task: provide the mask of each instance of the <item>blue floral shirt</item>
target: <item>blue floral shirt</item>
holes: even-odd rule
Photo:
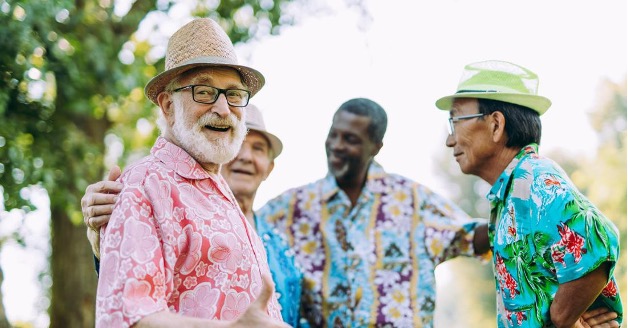
[[[472,241],[477,223],[450,201],[434,193],[424,186],[399,175],[387,174],[377,162],[370,165],[366,184],[354,208],[345,193],[339,188],[331,175],[312,183],[290,190],[271,200],[259,210],[258,214],[286,235],[304,275],[302,313],[313,327],[433,327],[433,317],[436,298],[434,268],[447,259],[462,255],[473,255]]]
[[[620,323],[623,315],[623,309],[616,283],[612,273],[619,254],[618,229],[593,204],[580,193],[560,167],[554,161],[538,156],[538,145],[532,144],[523,148],[500,176],[487,195],[491,205],[491,220],[489,224],[489,234],[493,255],[497,294],[498,327],[552,327],[549,310],[553,298],[560,284],[580,278],[594,270],[603,262],[611,262],[612,266],[609,282],[590,309],[604,306],[618,313]]]
[[[301,287],[303,275],[300,269],[296,264],[294,258],[294,252],[290,249],[286,239],[275,229],[270,226],[265,220],[261,219],[256,215],[254,218],[257,232],[261,238],[265,247],[269,266],[278,296],[278,300],[281,307],[281,313],[284,321],[294,327],[303,327],[305,322],[300,324],[300,309]]]

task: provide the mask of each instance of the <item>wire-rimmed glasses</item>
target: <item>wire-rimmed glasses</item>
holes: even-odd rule
[[[454,135],[455,130],[454,123],[458,122],[458,121],[471,119],[481,117],[487,115],[487,114],[482,113],[478,113],[476,114],[465,115],[461,116],[451,117],[448,119],[449,123],[448,127],[449,129],[449,135]]]

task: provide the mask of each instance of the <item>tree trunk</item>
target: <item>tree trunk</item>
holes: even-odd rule
[[[74,225],[63,208],[52,205],[51,214],[51,246],[52,251],[50,260],[52,279],[50,313],[50,328],[63,327],[93,327],[95,322],[95,296],[97,284],[97,277],[94,269],[93,258],[86,236],[86,229],[83,224]]]

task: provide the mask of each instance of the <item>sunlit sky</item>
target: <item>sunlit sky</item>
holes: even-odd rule
[[[540,78],[539,94],[551,98],[553,105],[541,119],[544,127],[541,152],[562,149],[574,154],[593,156],[597,140],[588,122],[587,113],[594,108],[597,89],[604,78],[618,83],[626,77],[627,10],[625,0],[592,1],[574,0],[539,1],[455,0],[423,1],[409,0],[365,1],[367,18],[354,8],[347,8],[344,0],[328,0],[329,10],[324,13],[302,17],[296,26],[284,28],[280,35],[237,47],[241,63],[259,69],[266,76],[266,86],[251,100],[264,112],[267,128],[282,139],[285,149],[276,162],[275,170],[258,192],[255,208],[284,190],[322,178],[326,172],[324,141],[334,112],[342,102],[355,97],[367,97],[379,103],[387,110],[389,121],[383,149],[376,158],[387,171],[401,174],[416,180],[447,196],[448,192],[436,177],[435,157],[450,152],[444,145],[448,113],[435,109],[435,99],[454,92],[465,64],[490,59],[512,61],[537,73]],[[43,254],[28,257],[9,247],[0,254],[0,260],[5,273],[4,302],[10,320],[34,321],[39,292],[32,287],[37,273],[32,268],[43,261]],[[0,232],[8,230],[11,220],[3,220]],[[31,224],[30,229],[41,235],[48,232]],[[188,21],[172,20],[174,30]],[[44,326],[41,319],[35,327]]]

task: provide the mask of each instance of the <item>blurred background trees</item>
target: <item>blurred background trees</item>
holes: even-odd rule
[[[186,20],[189,16],[212,17],[222,25],[235,43],[280,33],[280,27],[295,22],[294,5],[301,10],[313,10],[311,1],[287,0],[178,1],[160,0],[117,1],[107,0],[24,0],[20,1],[0,0],[0,156],[0,220],[11,216],[17,223],[8,231],[0,231],[0,251],[4,245],[25,245],[33,243],[31,230],[25,228],[26,219],[36,208],[36,194],[43,194],[50,200],[42,205],[50,217],[50,245],[41,246],[49,251],[49,264],[41,271],[40,282],[48,300],[41,303],[41,310],[48,313],[51,327],[93,327],[96,278],[80,210],[80,199],[87,185],[101,179],[110,165],[117,164],[121,166],[147,153],[158,132],[153,125],[154,106],[144,98],[143,87],[150,78],[162,70],[167,37],[177,28],[163,23],[175,19]],[[598,106],[591,113],[591,123],[596,129],[600,141],[596,154],[547,154],[557,159],[568,171],[574,181],[620,228],[622,241],[622,260],[615,271],[619,277],[626,276],[626,85],[605,81],[600,85]],[[494,327],[494,286],[490,264],[479,265],[476,259],[457,259],[436,269],[439,280],[437,315],[438,327]],[[483,217],[489,209],[484,196],[489,186],[475,177],[463,176],[447,150],[443,149],[443,156],[437,159],[454,198],[463,208],[476,217]],[[3,306],[0,289],[0,328],[9,326]],[[366,16],[361,0],[345,0]],[[623,298],[626,302],[626,279],[619,279]],[[18,326],[27,327],[33,323],[14,323]],[[0,286],[4,279],[0,267]]]

